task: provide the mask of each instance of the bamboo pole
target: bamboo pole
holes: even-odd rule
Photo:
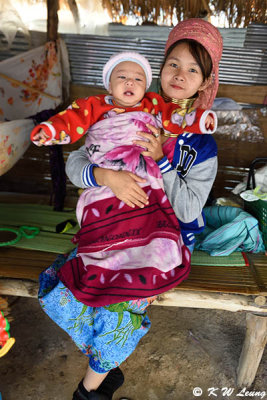
[[[59,97],[56,97],[49,94],[41,91],[24,83],[24,82],[19,81],[6,75],[2,73],[0,73],[0,77],[9,81],[14,84],[21,86],[33,92],[37,93],[41,95],[49,98],[56,101],[60,99]]]

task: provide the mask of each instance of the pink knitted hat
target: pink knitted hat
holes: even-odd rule
[[[213,65],[212,74],[212,80],[209,86],[204,90],[199,92],[199,96],[194,103],[194,106],[204,108],[202,109],[210,108],[212,105],[217,93],[219,82],[218,76],[219,74],[219,62],[222,55],[223,45],[223,41],[218,29],[208,22],[198,18],[192,18],[178,23],[170,32],[165,48],[165,55],[172,44],[184,39],[192,39],[200,43],[208,52],[212,60]]]
[[[105,65],[103,69],[103,75],[102,73],[104,87],[105,87],[107,91],[109,88],[110,77],[113,70],[118,64],[125,61],[129,61],[134,62],[140,65],[143,69],[145,73],[146,79],[146,89],[148,89],[151,83],[152,79],[152,73],[150,65],[148,61],[145,57],[140,54],[136,52],[122,52],[114,55],[113,55]]]

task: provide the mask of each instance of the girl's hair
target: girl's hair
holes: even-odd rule
[[[160,71],[160,76],[166,63],[168,57],[172,51],[176,46],[180,44],[185,43],[188,45],[190,53],[193,56],[200,68],[203,76],[203,81],[204,81],[210,77],[212,70],[213,65],[212,64],[212,60],[208,52],[200,43],[195,40],[189,39],[182,39],[172,44],[169,48],[162,63]]]

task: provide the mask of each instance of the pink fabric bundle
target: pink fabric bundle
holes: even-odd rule
[[[127,170],[145,178],[146,182],[142,183],[142,187],[149,197],[149,204],[142,208],[137,207],[131,208],[117,198],[106,185],[85,190],[78,201],[77,210],[77,218],[81,228],[74,238],[74,243],[78,244],[77,256],[63,265],[58,273],[59,278],[71,291],[77,299],[89,306],[103,306],[129,300],[150,297],[164,292],[173,288],[186,279],[190,271],[190,252],[183,243],[177,218],[164,191],[162,177],[158,166],[152,158],[140,156],[144,148],[132,144],[133,139],[139,139],[136,133],[141,130],[145,132],[147,123],[157,126],[155,117],[144,112],[135,112],[123,113],[112,117],[112,110],[110,117],[98,122],[91,127],[84,143],[89,150],[90,161],[103,167],[119,170]],[[175,142],[171,140],[172,146],[168,147],[165,154],[171,159]]]
[[[223,45],[223,41],[218,29],[208,22],[198,18],[192,18],[178,23],[172,30],[169,35],[165,48],[165,55],[170,46],[178,41],[185,39],[192,39],[200,43],[208,52],[212,60],[213,65],[212,76],[212,80],[209,86],[203,91],[199,91],[199,96],[195,102],[193,107],[199,107],[205,109],[210,108],[212,105],[217,93],[219,82],[218,76],[219,74],[219,62],[222,55]]]

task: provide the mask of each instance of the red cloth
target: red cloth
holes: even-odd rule
[[[77,256],[63,265],[57,274],[59,278],[78,300],[87,305],[98,307],[130,300],[149,297],[165,292],[175,287],[190,275],[190,253],[182,241],[178,221],[168,201],[162,207],[160,203],[162,194],[155,190],[154,197],[150,197],[150,204],[142,209],[137,207],[133,209],[126,205],[118,210],[120,200],[114,197],[97,202],[97,210],[100,215],[93,216],[92,208],[96,207],[94,203],[85,207],[84,213],[85,217],[80,230],[74,239],[74,243],[78,243]],[[154,267],[152,263],[144,268],[136,268],[133,264],[131,268],[115,269],[103,268],[95,263],[85,264],[79,253],[87,253],[94,257],[94,253],[101,250],[109,256],[109,249],[122,251],[129,248],[144,246],[143,250],[155,238],[165,238],[181,244],[182,262],[174,268],[166,272]],[[161,261],[164,263],[164,256]],[[159,194],[160,198],[156,199]]]

